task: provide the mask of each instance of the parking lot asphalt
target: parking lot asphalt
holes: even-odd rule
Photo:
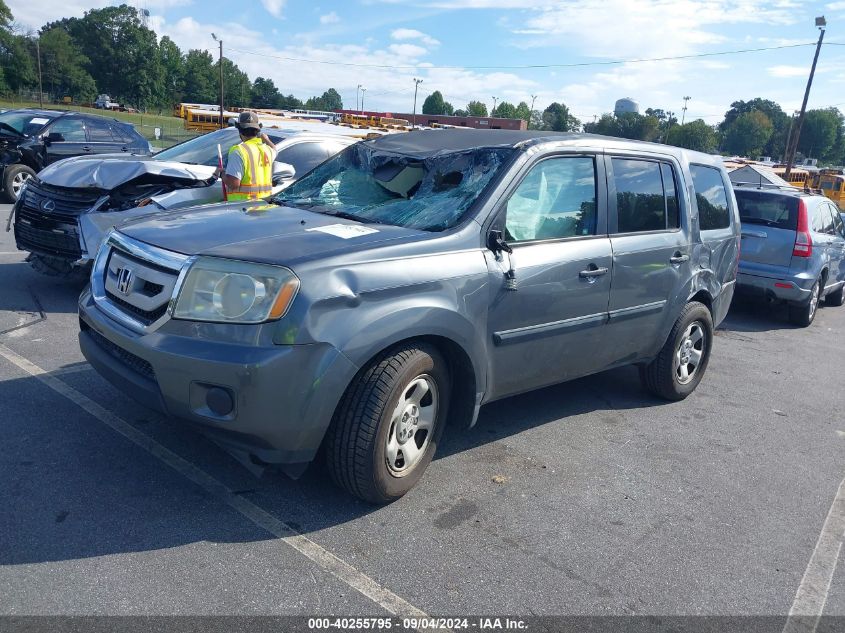
[[[845,472],[845,362],[845,308],[822,308],[810,329],[792,328],[783,309],[738,302],[718,332],[710,366],[698,390],[684,402],[667,404],[644,393],[633,368],[612,371],[487,405],[473,430],[449,429],[424,479],[406,497],[387,507],[368,506],[335,489],[318,463],[296,482],[269,470],[258,479],[207,439],[142,407],[107,384],[85,363],[77,344],[76,298],[85,282],[48,279],[31,270],[9,232],[0,234],[0,511],[0,614],[383,614],[396,605],[430,614],[678,614],[785,615],[791,608]],[[828,591],[824,614],[845,616],[845,564],[840,560]],[[4,228],[10,206],[0,205]]]

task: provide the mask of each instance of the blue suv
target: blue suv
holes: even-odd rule
[[[742,236],[737,291],[786,302],[789,307],[789,318],[792,323],[806,327],[813,322],[821,298],[829,305],[842,306],[845,297],[845,224],[837,208],[827,197],[791,187],[765,188],[758,186],[741,185],[734,188],[740,214]]]

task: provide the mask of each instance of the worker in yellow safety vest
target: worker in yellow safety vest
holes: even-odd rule
[[[234,146],[229,150],[227,166],[222,177],[227,190],[228,200],[250,200],[268,197],[272,192],[272,165],[278,153],[274,145],[267,135],[262,133],[258,117],[254,112],[241,112],[236,124],[242,142]]]

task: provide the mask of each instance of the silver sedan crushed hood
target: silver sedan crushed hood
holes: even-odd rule
[[[155,160],[134,155],[118,154],[110,155],[83,156],[62,160],[47,167],[38,174],[39,180],[50,185],[65,187],[84,188],[95,188],[109,191],[131,181],[145,177],[151,177],[157,180],[164,179],[171,179],[185,183],[208,183],[213,178],[215,167]]]

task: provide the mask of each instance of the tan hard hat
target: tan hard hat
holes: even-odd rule
[[[248,111],[240,113],[237,123],[237,127],[240,129],[253,129],[257,130],[261,129],[261,124],[256,113]]]

